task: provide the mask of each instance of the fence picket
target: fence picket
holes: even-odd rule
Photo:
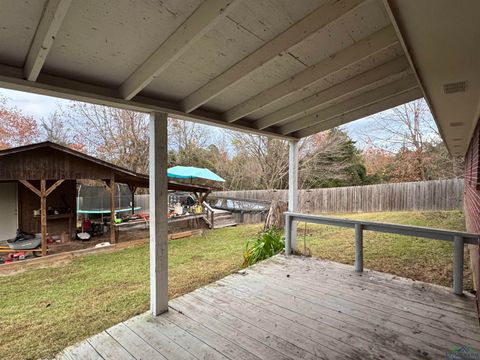
[[[313,213],[326,213],[392,211],[405,211],[454,210],[463,208],[463,201],[464,183],[463,179],[452,179],[448,180],[438,180],[418,182],[384,184],[338,188],[331,188],[304,190],[299,190],[299,211]],[[246,190],[244,191],[223,191],[215,192],[214,196],[221,198],[252,199],[263,200],[287,200],[287,190]]]

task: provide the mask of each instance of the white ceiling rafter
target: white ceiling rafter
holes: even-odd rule
[[[385,99],[375,102],[352,111],[346,112],[338,116],[304,129],[298,131],[293,134],[296,137],[301,138],[315,134],[350,122],[355,120],[364,118],[373,115],[377,113],[403,104],[420,98],[423,96],[421,90],[417,87],[401,93],[393,95]]]
[[[67,99],[132,110],[142,112],[150,112],[155,111],[162,112],[166,112],[177,118],[185,120],[190,120],[209,125],[217,126],[229,129],[247,132],[251,132],[261,135],[270,136],[280,138],[294,138],[287,136],[283,136],[273,131],[264,131],[252,129],[247,122],[242,122],[231,124],[222,121],[217,114],[199,109],[191,113],[187,114],[180,109],[178,104],[153,98],[142,96],[136,96],[134,100],[126,100],[119,97],[117,91],[113,89],[64,78],[42,73],[34,83],[23,78],[23,69],[5,65],[0,65],[0,87],[8,89]]]
[[[58,32],[71,4],[72,0],[48,0],[45,6],[41,19],[39,23],[25,61],[24,70],[24,77],[30,81],[36,81],[37,78],[53,45],[57,32]]]
[[[279,127],[279,133],[286,135],[311,126],[315,124],[337,116],[342,113],[362,107],[368,104],[376,102],[381,99],[387,98],[397,93],[403,92],[410,89],[418,87],[416,79],[413,75],[409,76],[361,94],[332,106],[286,124]]]
[[[191,45],[199,39],[215,25],[221,18],[226,16],[234,7],[234,2],[238,3],[241,0],[206,0],[172,33],[148,59],[129,76],[119,88],[120,95],[123,99],[130,100],[142,90],[170,65],[186,52]]]
[[[346,80],[340,83],[325,89],[317,93],[265,116],[254,123],[254,127],[258,129],[265,129],[269,127],[301,115],[309,115],[307,113],[315,110],[320,107],[323,107],[325,103],[328,103],[376,83],[390,77],[395,76],[410,69],[406,60],[403,56],[378,66]]]
[[[226,121],[233,122],[256,111],[269,104],[315,83],[346,67],[358,62],[367,57],[388,47],[394,46],[398,40],[392,27],[387,27],[349,46],[327,58],[284,81],[268,89],[225,112],[223,116]]]
[[[267,64],[281,54],[295,45],[301,42],[311,35],[361,4],[364,0],[341,0],[326,4],[315,10],[270,41],[266,43],[258,49],[241,60],[209,82],[189,95],[181,101],[181,106],[184,112],[188,113],[201,106],[235,84],[243,78],[258,68]]]

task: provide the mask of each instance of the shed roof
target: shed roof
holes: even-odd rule
[[[131,171],[127,169],[110,163],[86,154],[52,142],[47,141],[38,143],[6,149],[0,151],[0,181],[15,180],[21,179],[30,180],[51,179],[98,179],[107,180],[114,176],[115,181],[140,187],[148,187],[148,176]]]
[[[109,180],[113,174],[116,182],[147,188],[149,187],[149,176],[131,171],[127,169],[61,145],[48,141],[0,150],[0,181],[29,180],[39,180],[43,178],[48,180],[71,179]],[[173,190],[205,193],[210,191],[214,188],[205,185],[191,184],[168,180],[168,189]]]
[[[0,86],[15,89],[143,111],[163,111],[179,117],[215,125],[286,138],[299,138],[364,117],[420,97],[426,97],[448,147],[455,155],[464,153],[478,117],[480,80],[478,63],[480,31],[475,18],[480,11],[480,2],[472,0],[458,3],[450,0],[269,0],[168,0],[164,1],[70,0],[9,0],[2,2],[0,42]],[[445,93],[444,85],[466,82],[466,92]]]

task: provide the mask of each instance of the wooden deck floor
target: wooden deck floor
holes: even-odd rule
[[[235,274],[171,301],[171,311],[154,319],[146,314],[132,318],[64,351],[58,358],[72,359],[307,359],[443,359],[447,350],[460,345],[468,345],[480,350],[480,334],[473,297],[459,297],[452,294],[450,289],[412,281],[377,272],[367,271],[361,275],[354,273],[351,266],[309,258],[277,256],[247,270],[245,274]]]

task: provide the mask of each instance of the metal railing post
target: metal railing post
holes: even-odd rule
[[[462,236],[454,236],[454,247],[453,270],[453,290],[456,295],[463,295],[463,279],[464,257],[464,240]]]
[[[359,223],[355,223],[355,271],[358,272],[363,272],[363,225]]]
[[[291,244],[292,232],[292,218],[289,214],[285,214],[285,254],[289,256],[292,252]]]

